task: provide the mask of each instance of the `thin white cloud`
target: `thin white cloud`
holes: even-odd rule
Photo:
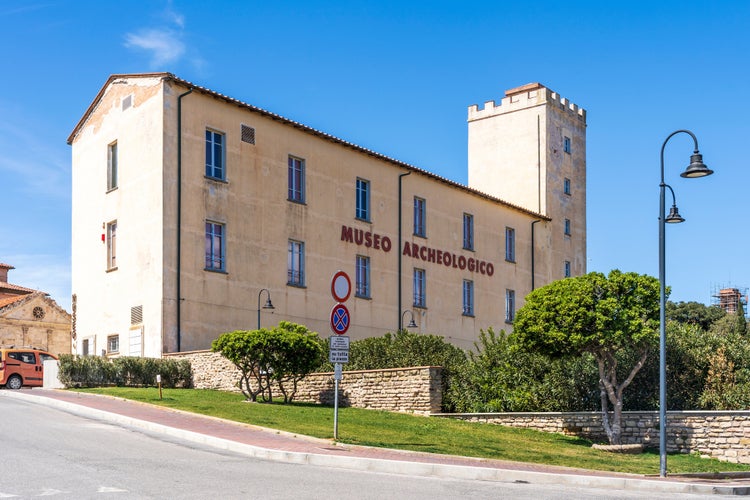
[[[164,16],[169,22],[174,24],[180,28],[184,28],[185,24],[185,19],[183,15],[175,11],[171,7],[171,2],[169,2],[169,5],[165,11]]]
[[[139,49],[151,52],[152,56],[151,61],[151,67],[161,67],[167,64],[173,63],[180,59],[185,52],[185,46],[181,39],[180,34],[170,29],[149,29],[134,33],[130,33],[126,35],[125,47]]]

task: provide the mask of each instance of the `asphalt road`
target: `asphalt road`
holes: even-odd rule
[[[49,407],[9,398],[0,398],[0,498],[33,498],[42,496],[64,499],[233,499],[449,499],[581,499],[620,498],[624,499],[713,498],[694,495],[646,495],[642,492],[609,491],[597,489],[483,481],[469,481],[363,472],[266,461],[226,452],[77,416]]]

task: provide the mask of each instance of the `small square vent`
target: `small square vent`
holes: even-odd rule
[[[128,95],[128,96],[122,99],[122,110],[124,111],[131,107],[132,105],[132,95]]]
[[[135,325],[143,323],[143,316],[142,305],[131,307],[131,325]]]
[[[241,141],[251,144],[255,144],[255,129],[243,124],[241,127]]]

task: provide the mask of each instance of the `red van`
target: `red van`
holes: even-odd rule
[[[57,357],[45,351],[32,348],[0,348],[0,386],[4,386],[10,389],[19,389],[23,386],[42,386],[43,382],[43,364],[45,360],[57,360]]]

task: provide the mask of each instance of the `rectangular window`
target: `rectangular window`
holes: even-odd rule
[[[515,291],[513,290],[506,289],[506,304],[505,311],[506,309],[505,319],[506,323],[511,323],[514,321],[515,313]]]
[[[568,236],[572,235],[571,234],[571,223],[570,219],[565,219],[564,222],[564,234]]]
[[[413,303],[414,307],[426,307],[426,278],[424,269],[414,269],[413,277]]]
[[[114,221],[107,224],[106,230],[107,248],[107,270],[112,270],[117,268],[116,245],[117,247],[117,221]]]
[[[225,228],[224,224],[208,221],[205,222],[205,270],[225,271]]]
[[[356,178],[356,202],[355,217],[360,220],[369,221],[370,219],[370,182],[364,179]]]
[[[569,195],[571,194],[571,182],[569,178],[565,178],[564,181],[564,194]]]
[[[355,269],[356,279],[356,289],[355,293],[357,297],[370,298],[370,257],[358,255],[356,257]]]
[[[463,315],[468,316],[474,316],[474,292],[473,281],[467,280],[463,280]]]
[[[304,286],[304,244],[305,243],[293,240],[289,240],[288,245],[288,268],[287,285]]]
[[[426,233],[425,214],[425,209],[426,201],[423,199],[418,197],[414,197],[414,235],[418,236],[425,237]]]
[[[300,203],[304,203],[305,185],[305,163],[302,159],[289,156],[288,163],[288,200]]]
[[[469,250],[474,250],[474,234],[473,215],[465,213],[463,215],[463,248]]]
[[[107,337],[107,353],[111,354],[114,353],[119,353],[119,335],[111,335]]]
[[[108,146],[108,155],[107,178],[107,191],[117,188],[118,184],[118,152],[117,141]]]
[[[226,174],[224,164],[224,146],[225,138],[224,134],[207,129],[205,134],[206,140],[206,171],[205,175],[210,178],[221,180],[225,180]]]
[[[505,257],[506,261],[515,262],[515,232],[514,228],[506,227],[505,232]]]
[[[566,277],[566,278],[571,276],[571,265],[570,261],[564,261],[564,277]]]
[[[572,149],[571,145],[571,141],[570,137],[564,136],[564,140],[563,147],[565,153],[570,154],[571,154],[571,149]]]

